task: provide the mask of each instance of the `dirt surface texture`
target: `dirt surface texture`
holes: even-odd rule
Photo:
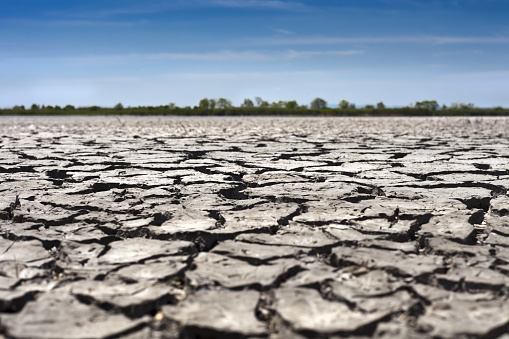
[[[0,337],[17,339],[156,338],[509,338],[509,118],[273,118],[137,117],[1,117],[0,128]]]

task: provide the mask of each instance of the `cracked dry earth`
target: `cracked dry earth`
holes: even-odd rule
[[[509,338],[509,120],[505,118],[209,118],[102,117],[22,118],[0,117],[0,337],[10,338],[342,338]]]

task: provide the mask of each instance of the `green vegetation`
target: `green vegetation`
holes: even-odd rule
[[[315,109],[314,110],[318,109],[322,109],[326,108],[327,104],[327,103],[324,99],[320,98],[315,98],[311,103],[311,109]]]
[[[433,101],[425,100],[427,101],[416,102],[415,107],[418,108],[422,108],[430,110],[436,110],[439,106],[438,102],[434,100]]]
[[[84,107],[75,107],[67,104],[63,109],[59,106],[47,106],[34,104],[27,108],[23,105],[5,109],[0,109],[0,116],[14,115],[21,116],[40,115],[44,116],[59,115],[136,115],[140,116],[151,115],[218,116],[281,115],[304,116],[509,116],[509,108],[496,107],[490,108],[477,108],[473,103],[453,103],[448,107],[444,105],[440,106],[438,102],[434,100],[420,101],[411,106],[399,108],[387,108],[383,102],[379,102],[375,105],[368,104],[361,108],[356,108],[355,104],[344,99],[339,102],[337,108],[327,107],[327,102],[321,98],[314,99],[309,105],[299,105],[296,100],[286,101],[268,102],[257,96],[254,100],[246,98],[240,107],[234,107],[231,101],[224,98],[214,99],[204,98],[199,101],[198,106],[180,108],[173,103],[163,106],[151,106],[125,107],[122,103],[118,103],[114,107],[108,108],[96,106]]]

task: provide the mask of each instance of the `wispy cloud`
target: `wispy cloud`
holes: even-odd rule
[[[283,29],[275,29],[275,32],[282,35],[290,35],[295,33],[289,30]]]
[[[205,61],[221,61],[240,60],[253,61],[257,60],[260,61],[267,60],[271,59],[270,55],[255,51],[237,51],[226,50],[222,51],[216,52],[192,53],[165,53],[143,54],[135,54],[131,56],[136,57],[147,59],[163,59],[182,60]]]
[[[448,74],[447,77],[452,78],[476,79],[482,78],[501,79],[509,79],[509,70],[500,70],[498,71],[489,71],[473,72],[469,72],[452,74]]]
[[[302,10],[308,8],[305,4],[289,1],[267,0],[214,0],[213,3],[214,4],[225,7],[246,8],[265,8],[272,9],[295,10]]]
[[[156,1],[147,1],[142,4],[118,7],[105,7],[92,10],[58,10],[48,11],[47,14],[53,17],[68,18],[100,19],[125,15],[142,15],[159,13],[171,10],[183,6],[184,2],[179,0],[172,2],[164,3]],[[105,1],[103,5],[108,4]]]
[[[287,52],[287,56],[291,58],[304,58],[316,56],[346,56],[359,55],[364,53],[364,51],[362,50],[345,50],[323,51],[300,51],[290,50]]]
[[[293,1],[271,0],[174,0],[170,1],[146,0],[142,4],[121,6],[117,7],[107,7],[107,1],[102,9],[78,11],[74,10],[51,11],[46,13],[51,16],[65,18],[103,19],[105,18],[122,16],[127,15],[148,15],[182,9],[208,8],[212,7],[247,8],[252,8],[301,11],[310,9],[310,7],[302,3]]]
[[[62,20],[44,20],[22,19],[7,19],[5,20],[0,20],[0,22],[6,22],[4,23],[23,25],[43,26],[82,27],[99,27],[103,26],[120,27],[125,27],[138,25],[145,24],[149,21],[144,20],[140,21],[121,21],[99,20],[74,19]]]
[[[395,36],[363,37],[345,37],[323,36],[286,37],[248,38],[244,39],[245,43],[251,45],[264,46],[299,45],[320,45],[343,44],[403,44],[407,43],[418,44],[431,44],[435,45],[458,44],[505,44],[509,43],[509,36],[468,36],[464,37],[458,36],[439,36],[417,35],[415,36]]]
[[[272,78],[295,77],[316,77],[330,74],[330,72],[312,70],[310,71],[299,71],[277,72],[209,72],[201,73],[197,72],[195,73],[191,72],[187,73],[172,73],[166,74],[166,77],[187,80],[219,79],[228,80],[254,78],[263,79]]]
[[[317,51],[301,51],[293,50],[269,52],[247,51],[233,51],[228,50],[224,51],[199,53],[164,53],[141,55],[139,56],[148,59],[172,59],[187,60],[210,61],[228,61],[233,60],[256,61],[264,61],[285,58],[289,58],[293,59],[298,58],[307,58],[315,56],[347,56],[363,54],[365,52],[361,50],[349,50]]]
[[[296,50],[274,51],[244,51],[225,50],[221,51],[187,53],[175,52],[150,53],[142,54],[137,53],[113,55],[95,55],[60,58],[66,62],[91,63],[107,64],[112,63],[116,64],[129,62],[131,60],[173,60],[196,61],[224,62],[233,61],[243,61],[248,62],[259,61],[261,62],[288,59],[308,58],[326,56],[334,56],[343,57],[359,55],[365,52],[362,50],[328,50],[318,51],[308,50],[302,51]]]

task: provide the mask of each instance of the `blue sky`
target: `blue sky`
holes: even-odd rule
[[[31,104],[88,106],[93,105],[112,106],[119,102],[127,106],[176,104],[181,107],[197,105],[201,98],[228,98],[237,106],[245,99],[259,96],[268,101],[295,100],[300,104],[307,104],[316,97],[324,98],[332,107],[344,98],[360,106],[382,102],[389,106],[404,106],[422,100],[434,100],[447,105],[453,102],[472,102],[481,107],[509,106],[509,0],[348,0],[342,1],[304,0],[0,0],[0,107]]]

